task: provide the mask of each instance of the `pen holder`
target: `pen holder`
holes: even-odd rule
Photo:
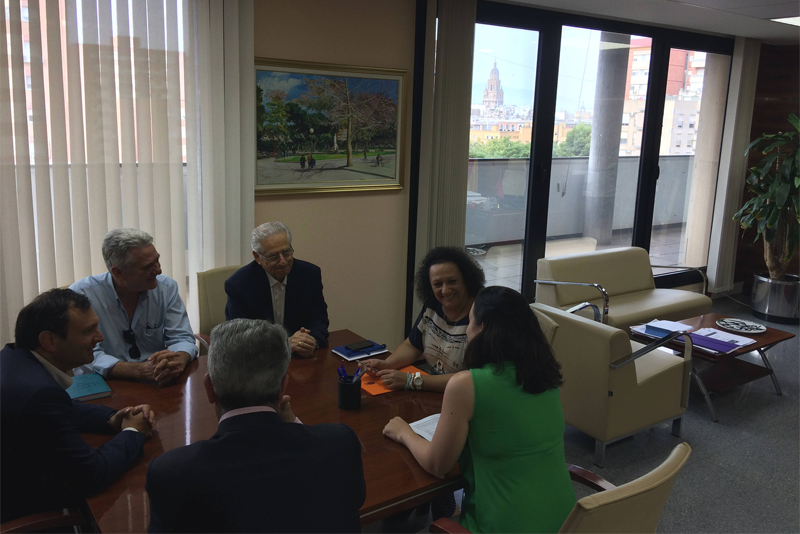
[[[353,378],[348,376],[347,378],[339,378],[338,383],[338,407],[347,410],[355,410],[360,408],[361,404],[361,385],[360,381],[354,382],[349,381]]]

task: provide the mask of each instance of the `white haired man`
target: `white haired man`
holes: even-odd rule
[[[316,265],[294,258],[291,231],[281,222],[267,222],[254,229],[251,236],[254,261],[236,271],[225,283],[225,290],[228,296],[225,312],[228,320],[237,318],[264,319],[284,326],[289,333],[292,352],[302,357],[310,357],[316,348],[327,346],[329,324],[326,305],[323,294],[321,271]]]
[[[163,385],[183,372],[187,364],[197,356],[197,348],[186,310],[178,291],[178,285],[174,280],[162,274],[158,253],[149,234],[135,229],[121,228],[109,231],[103,240],[102,251],[108,272],[87,277],[73,284],[70,288],[87,296],[100,321],[100,329],[105,339],[95,347],[93,364],[75,369],[75,374],[95,372],[109,378],[151,380]]]
[[[264,320],[234,319],[213,328],[204,384],[209,401],[214,404],[219,421],[217,433],[209,439],[171,450],[153,460],[148,466],[146,488],[150,501],[150,532],[359,532],[359,508],[364,504],[366,491],[358,437],[351,428],[343,424],[303,425],[294,415],[287,394],[288,368],[291,357],[287,334],[283,328]]]

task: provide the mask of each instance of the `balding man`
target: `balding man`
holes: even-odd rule
[[[198,351],[185,307],[179,294],[178,285],[174,280],[162,274],[158,253],[149,234],[138,229],[120,228],[109,231],[103,240],[102,251],[108,272],[88,277],[73,284],[70,289],[87,295],[100,321],[100,329],[106,339],[96,346],[92,364],[76,369],[75,374],[95,372],[105,377],[123,379],[152,380],[162,385],[181,374],[188,363],[197,356]]]
[[[238,270],[225,282],[225,290],[228,296],[225,312],[228,320],[237,318],[264,319],[284,326],[289,333],[292,352],[303,357],[310,357],[316,348],[327,346],[329,320],[324,296],[320,268],[313,264],[294,258],[291,231],[281,222],[267,222],[254,229],[251,236],[254,261]]]

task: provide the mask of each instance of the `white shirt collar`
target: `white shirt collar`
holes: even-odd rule
[[[48,372],[62,388],[67,389],[72,385],[73,379],[65,373],[59,369],[35,351],[30,351],[45,368]]]
[[[277,284],[281,284],[285,290],[285,288],[288,280],[288,275],[286,276],[282,282],[280,282],[269,274],[270,273],[266,273],[268,277],[268,279],[270,283],[270,287],[272,288]]]

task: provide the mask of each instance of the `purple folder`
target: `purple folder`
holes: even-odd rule
[[[693,344],[713,351],[726,354],[734,351],[741,347],[733,343],[715,339],[711,337],[695,334],[690,334]],[[645,333],[656,337],[664,337],[673,332],[668,330],[649,325],[645,326]],[[679,342],[684,342],[683,335],[675,339]]]

